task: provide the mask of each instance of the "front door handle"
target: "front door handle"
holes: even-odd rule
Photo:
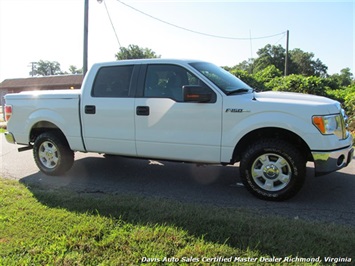
[[[96,112],[96,106],[94,105],[86,105],[85,108],[85,114],[95,114]]]
[[[150,112],[150,110],[149,106],[137,106],[136,109],[136,115],[141,116],[149,116]]]

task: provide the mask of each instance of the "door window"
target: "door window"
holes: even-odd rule
[[[179,66],[171,65],[148,65],[144,89],[144,96],[151,98],[169,98],[174,100],[178,102],[183,102],[183,94],[182,87],[186,85],[197,85],[202,87],[202,90],[206,90],[206,93],[212,93],[211,89],[195,76],[191,73],[185,69]]]
[[[92,97],[129,97],[129,92],[130,84],[133,68],[133,66],[113,66],[111,67],[104,67],[99,70],[94,83],[92,91]]]

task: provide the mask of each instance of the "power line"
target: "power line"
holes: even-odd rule
[[[190,29],[171,23],[146,13],[136,8],[125,3],[120,0],[116,0],[121,4],[125,6],[130,8],[137,12],[149,17],[160,22],[179,29],[197,34],[210,37],[223,39],[236,40],[253,40],[264,39],[273,37],[281,35],[283,35],[287,32],[283,32],[271,35],[251,38],[252,37],[239,37],[223,36],[206,33],[201,32]]]
[[[284,33],[283,31],[283,34],[280,39],[277,39],[279,40],[275,42],[274,45],[275,46],[276,45],[286,36],[287,32],[286,30]]]
[[[117,41],[120,48],[122,47],[119,40],[117,33],[111,18],[108,8],[107,9],[106,1],[103,1],[107,14],[111,24],[113,30]]]

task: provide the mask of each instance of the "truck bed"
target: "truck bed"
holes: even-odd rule
[[[13,115],[9,122],[10,126],[14,132],[17,132],[15,138],[16,143],[26,145],[30,144],[31,141],[29,132],[34,129],[46,127],[50,128],[55,125],[57,127],[63,132],[67,139],[72,150],[84,151],[81,135],[81,128],[79,107],[80,101],[80,90],[54,90],[52,91],[39,91],[23,92],[15,94],[8,94],[6,97],[7,104],[13,105]]]

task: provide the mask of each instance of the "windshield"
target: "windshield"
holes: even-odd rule
[[[196,63],[189,63],[193,67],[206,77],[222,90],[222,91],[228,95],[235,93],[251,92],[252,88],[248,85],[227,71],[213,64],[209,63],[201,62]]]

